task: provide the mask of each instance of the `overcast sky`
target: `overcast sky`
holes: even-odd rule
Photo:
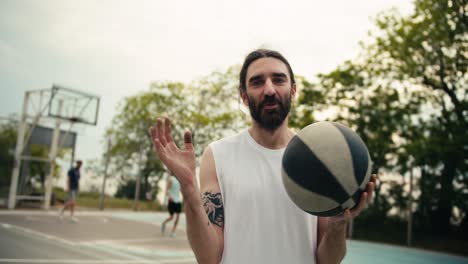
[[[356,0],[298,1],[257,0],[135,1],[122,1],[110,0],[102,1],[0,0],[0,116],[20,112],[24,91],[49,88],[56,83],[102,96],[98,127],[88,127],[79,131],[77,157],[85,160],[100,157],[103,148],[102,143],[104,129],[110,125],[117,103],[127,96],[135,94],[148,88],[150,82],[156,80],[189,81],[242,62],[248,52],[261,46],[278,50],[288,58],[296,74],[312,79],[317,73],[330,71],[345,60],[354,58],[359,50],[358,42],[366,37],[367,31],[373,27],[373,18],[380,12],[396,6],[404,15],[412,12],[412,0]]]

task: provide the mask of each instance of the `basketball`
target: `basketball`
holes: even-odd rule
[[[364,142],[353,130],[339,123],[323,121],[306,126],[294,136],[286,147],[282,161],[282,173],[283,183],[287,193],[293,202],[301,209],[311,214],[319,216],[334,216],[340,214],[347,208],[354,208],[358,203],[361,195],[365,190],[370,178],[372,164],[368,150]]]

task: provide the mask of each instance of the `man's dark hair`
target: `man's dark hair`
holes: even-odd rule
[[[291,80],[291,85],[295,84],[295,81],[293,72],[291,67],[289,63],[279,52],[271,50],[265,49],[258,49],[248,54],[244,61],[243,65],[240,72],[239,86],[239,90],[245,92],[246,90],[246,77],[248,68],[252,62],[253,62],[258,59],[271,57],[277,59],[281,61],[287,66]]]

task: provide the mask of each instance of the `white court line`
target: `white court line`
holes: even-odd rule
[[[167,217],[167,212],[138,212],[136,213],[133,211],[122,209],[124,210],[106,210],[108,211],[79,210],[74,212],[79,216],[81,215],[88,216],[113,216],[117,215],[136,214],[150,216],[156,216],[163,217],[161,216]],[[48,215],[58,215],[58,209],[42,210],[0,210],[0,215],[39,215],[43,216]]]
[[[152,261],[146,260],[147,261],[137,260],[81,260],[59,259],[0,259],[0,263],[62,263],[66,264],[83,263],[94,264],[115,263],[129,263],[129,261],[132,263],[161,263],[159,262]]]
[[[2,210],[0,211],[0,215],[13,216],[24,216],[22,215],[31,216],[57,216],[58,214],[58,209],[56,210],[43,210],[39,211],[35,210],[36,211],[28,210],[13,210],[15,211],[7,210]],[[111,216],[116,213],[123,213],[127,211],[114,211],[116,212],[108,211],[75,211],[78,216],[82,215],[85,216]]]
[[[50,211],[44,210],[1,210],[0,213],[0,215],[13,215],[11,216],[20,215],[42,216],[49,215],[56,215],[58,214],[58,210],[48,210]]]
[[[119,243],[146,242],[169,241],[167,240],[185,240],[187,239],[183,236],[177,236],[172,238],[166,237],[156,237],[148,238],[128,239],[122,239],[102,240],[94,240],[79,242],[76,243],[78,244],[90,244],[111,243]]]
[[[1,226],[6,229],[8,229],[12,228],[28,234],[31,234],[41,238],[46,238],[44,239],[50,240],[61,243],[71,246],[75,246],[77,244],[76,243],[66,240],[50,235],[29,229],[14,225],[6,223],[0,223],[0,227]]]
[[[132,239],[120,239],[102,240],[92,240],[80,242],[80,244],[85,244],[92,243],[90,244],[99,243],[114,243],[139,242],[149,242],[161,240],[156,237],[152,238],[148,238]]]
[[[66,240],[50,235],[25,228],[18,226],[0,222],[0,226],[6,229],[15,229],[21,232],[28,234],[33,235],[40,239],[44,239],[45,241],[49,240],[60,243],[65,244],[71,247],[82,245],[86,246],[86,244],[78,242],[73,242]],[[105,249],[98,248],[97,250],[102,252],[103,251],[110,254],[129,258],[127,261],[127,264],[131,259],[131,262],[138,261],[147,261],[147,260],[134,255],[128,254],[118,251],[112,251]],[[95,256],[97,254],[92,254]],[[49,262],[42,262],[47,263]],[[0,262],[1,263],[2,258]],[[8,261],[5,262],[8,263]],[[39,262],[37,263],[43,263]],[[87,255],[89,254],[84,254]],[[56,262],[59,263],[61,262]]]
[[[196,262],[196,259],[192,258],[187,258],[183,259],[178,259],[164,260],[160,262],[162,263],[173,263],[188,262]]]
[[[174,263],[189,262],[193,262],[196,260],[192,258],[184,258],[182,259],[174,259],[158,261],[156,260],[111,260],[113,259],[107,260],[84,260],[62,259],[0,259],[0,263],[50,263],[77,264],[81,263],[88,264],[118,264],[122,263],[126,264],[130,262],[133,263],[144,263],[142,264],[150,263],[155,264]]]

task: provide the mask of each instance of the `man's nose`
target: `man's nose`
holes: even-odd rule
[[[271,80],[272,79],[267,79],[265,83],[264,94],[268,96],[274,95],[275,93],[275,89],[273,84]]]

